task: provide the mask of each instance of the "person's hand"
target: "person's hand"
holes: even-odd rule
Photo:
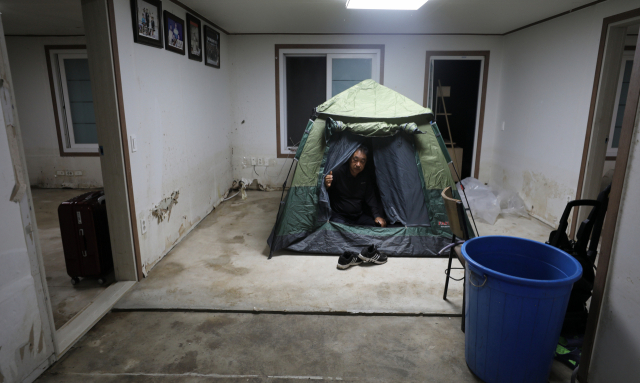
[[[329,174],[325,176],[325,184],[326,188],[330,188],[333,180],[332,172],[331,170]]]
[[[376,216],[375,221],[380,227],[386,227],[387,225],[386,221],[382,218],[381,217],[377,217]]]

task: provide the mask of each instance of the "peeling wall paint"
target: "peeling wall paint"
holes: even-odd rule
[[[114,12],[117,28],[122,88],[128,134],[137,136],[137,151],[130,153],[131,171],[143,272],[148,273],[159,260],[220,202],[222,196],[232,183],[230,130],[231,122],[230,75],[231,65],[228,53],[229,37],[221,33],[221,69],[215,69],[176,54],[134,43],[131,37],[131,8],[129,0],[114,0]],[[184,9],[170,2],[163,2],[163,8],[181,18],[187,17]],[[179,191],[179,199],[166,200],[175,191]],[[142,233],[140,220],[146,220],[146,232]]]
[[[99,157],[60,156],[57,133],[44,47],[46,45],[76,45],[85,44],[85,37],[14,37],[8,36],[6,40],[15,88],[16,102],[20,111],[20,121],[30,184],[42,188],[94,188],[103,186]],[[82,171],[82,176],[60,176],[55,173],[59,170]]]
[[[576,196],[601,33],[603,18],[630,10],[639,6],[630,1],[611,0],[517,32],[504,37],[504,56],[497,124],[485,124],[485,129],[494,131],[494,142],[491,163],[492,172],[491,183],[506,183],[519,193],[534,216],[556,227],[568,200],[574,200]]]
[[[523,171],[523,178],[522,191],[523,199],[527,205],[530,214],[548,223],[553,226],[557,225],[563,210],[558,215],[557,208],[553,202],[562,206],[566,205],[568,199],[574,199],[570,197],[575,194],[575,190],[562,185],[555,181],[546,177],[544,174],[537,172]]]
[[[157,218],[158,224],[165,219],[169,220],[171,215],[171,211],[173,206],[178,203],[179,191],[174,191],[170,197],[165,198],[157,205],[152,209],[151,214]]]

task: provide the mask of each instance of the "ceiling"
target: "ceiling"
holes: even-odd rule
[[[80,0],[0,0],[0,13],[2,13],[2,21],[5,33],[9,35],[83,35],[84,31]]]
[[[526,25],[587,4],[594,0],[430,0],[417,11],[361,10],[348,10],[345,6],[346,0],[180,0],[186,5],[230,33],[454,33],[501,34]],[[6,35],[74,35],[83,34],[80,0],[0,0],[0,9]]]

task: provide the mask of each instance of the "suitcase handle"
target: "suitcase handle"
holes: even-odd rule
[[[85,238],[83,229],[79,229],[79,233],[80,235],[83,239],[84,246],[85,250],[82,251],[82,255],[83,257],[87,257],[87,250],[86,252],[87,245],[86,236]]]

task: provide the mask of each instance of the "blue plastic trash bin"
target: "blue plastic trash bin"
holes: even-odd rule
[[[485,236],[468,240],[461,248],[466,261],[465,356],[468,367],[485,382],[521,382],[542,383],[547,382],[572,287],[582,274],[582,268],[578,261],[564,251],[542,243],[522,238],[502,236]]]

